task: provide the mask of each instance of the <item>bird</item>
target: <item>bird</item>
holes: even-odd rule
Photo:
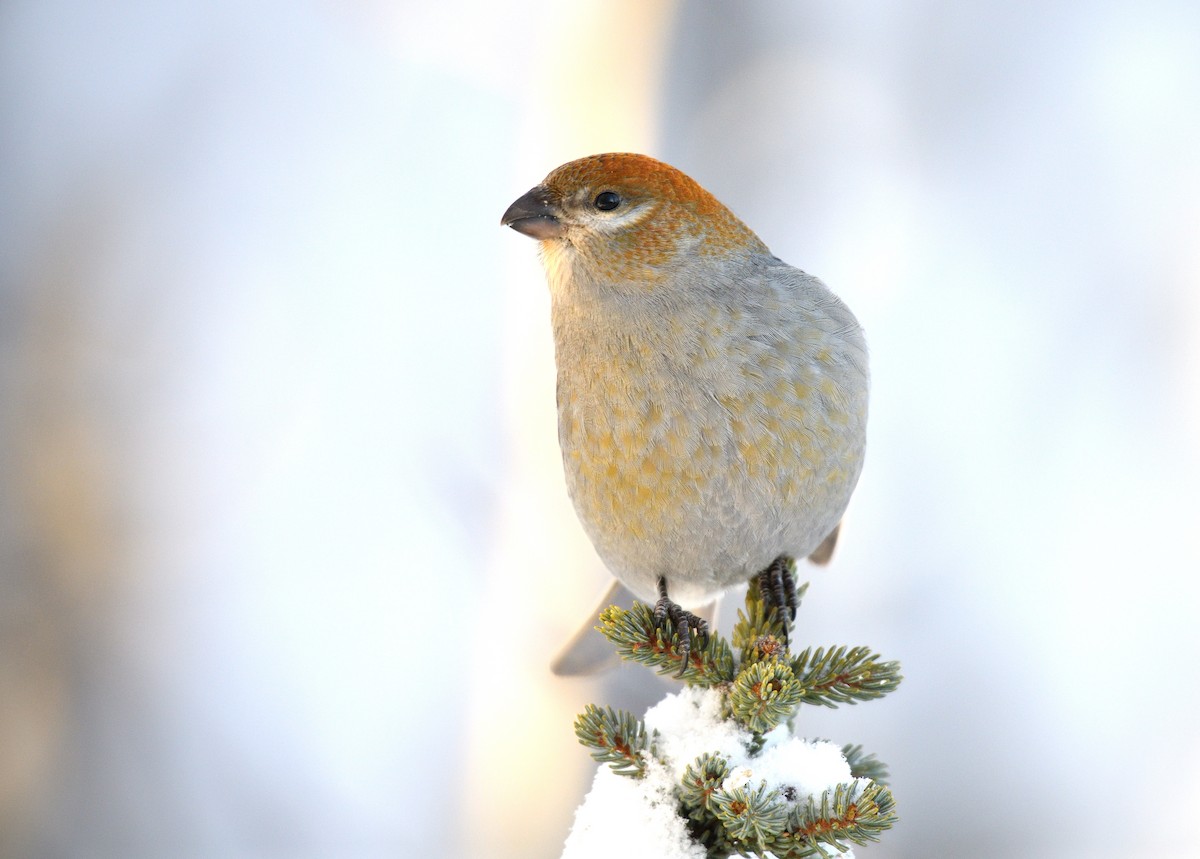
[[[609,571],[635,596],[653,604],[656,628],[677,630],[681,676],[691,655],[709,642],[708,622],[683,606],[696,606],[758,576],[768,610],[795,614],[793,558],[828,563],[838,538],[840,524],[861,473],[865,454],[869,383],[867,348],[862,328],[851,310],[821,280],[778,259],[749,227],[691,177],[662,161],[636,153],[604,153],[565,162],[507,208],[500,223],[538,241],[549,290],[557,381],[558,434],[567,489],[584,530]]]

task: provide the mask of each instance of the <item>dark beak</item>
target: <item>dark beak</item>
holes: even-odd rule
[[[546,240],[561,237],[565,228],[557,216],[558,210],[548,190],[542,186],[537,186],[515,201],[506,211],[502,217],[501,224],[538,240]]]

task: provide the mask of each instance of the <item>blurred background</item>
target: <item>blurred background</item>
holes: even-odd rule
[[[590,701],[642,710],[672,687],[635,666],[589,680],[553,678],[546,664],[590,611],[607,581],[567,502],[558,459],[547,292],[532,242],[497,225],[507,205],[562,161],[603,150],[641,150],[679,166],[731,207],[784,259],[821,277],[853,307],[870,336],[874,380],[869,458],[832,567],[814,572],[797,634],[811,644],[868,644],[903,663],[907,680],[893,697],[858,707],[800,714],[801,732],[864,745],[890,764],[903,821],[864,857],[1200,857],[1189,810],[1200,803],[1200,701],[1192,675],[1200,655],[1200,14],[1193,0],[1004,2],[361,2],[9,0],[0,7],[0,855],[6,857],[556,857],[594,770],[570,723]]]

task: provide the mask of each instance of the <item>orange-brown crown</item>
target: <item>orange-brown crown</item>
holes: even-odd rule
[[[616,264],[623,269],[621,261],[637,266],[661,267],[684,246],[701,255],[720,255],[735,251],[766,252],[766,248],[753,232],[712,195],[686,174],[667,164],[644,155],[629,153],[608,153],[586,157],[564,164],[551,172],[540,186],[565,208],[590,206],[598,193],[611,190],[634,205],[645,205],[649,211],[626,230],[591,236],[592,242],[576,237],[572,243],[598,265]]]
[[[662,200],[690,206],[697,215],[710,216],[726,210],[720,202],[690,177],[670,165],[647,156],[633,153],[608,153],[590,156],[563,164],[548,175],[543,185],[565,198],[581,187],[623,189],[635,190]]]

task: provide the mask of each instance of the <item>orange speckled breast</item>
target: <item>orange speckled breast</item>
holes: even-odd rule
[[[695,602],[752,575],[782,552],[802,557],[814,549],[840,519],[861,470],[865,439],[867,380],[861,334],[809,302],[787,306],[788,296],[771,293],[748,310],[730,313],[708,308],[700,316],[686,309],[655,318],[612,318],[621,311],[610,309],[603,320],[573,302],[555,308],[560,436],[568,488],[583,524],[604,562],[640,597],[651,600],[658,575],[668,576],[676,600]],[[764,336],[761,312],[786,321]]]

